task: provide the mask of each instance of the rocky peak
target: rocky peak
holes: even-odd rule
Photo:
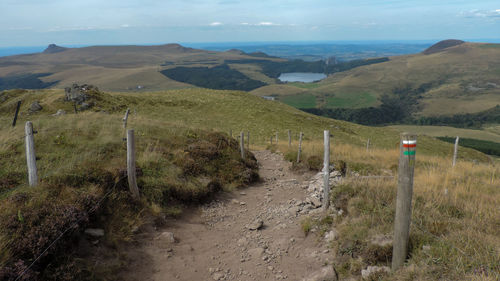
[[[48,54],[50,54],[62,52],[68,49],[69,48],[62,47],[55,44],[50,44],[43,52],[43,53]]]

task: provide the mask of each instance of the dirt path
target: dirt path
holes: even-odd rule
[[[305,216],[319,214],[322,208],[314,209],[311,204],[306,203],[306,189],[312,174],[301,175],[293,174],[290,170],[290,164],[279,155],[266,151],[253,152],[260,163],[260,173],[262,182],[245,189],[221,195],[211,203],[200,207],[179,219],[171,221],[165,228],[145,235],[130,255],[140,257],[131,263],[128,270],[120,275],[120,280],[268,280],[302,280],[323,267],[332,257],[323,238],[311,234],[306,237],[301,228],[300,223]],[[263,221],[263,226],[257,230],[250,229],[259,227],[259,221]],[[176,238],[173,244],[171,233]]]

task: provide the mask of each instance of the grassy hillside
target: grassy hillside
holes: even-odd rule
[[[244,92],[188,89],[146,93],[96,93],[94,99],[96,105],[88,112],[72,113],[72,103],[65,103],[63,90],[24,91],[20,90],[2,92],[0,96],[0,246],[0,278],[11,280],[26,268],[40,252],[66,229],[70,230],[26,274],[27,279],[90,280],[89,273],[110,277],[122,266],[117,258],[117,264],[108,265],[86,264],[85,259],[72,251],[79,233],[86,227],[99,227],[104,229],[106,234],[102,241],[107,247],[115,248],[123,241],[130,241],[146,219],[160,226],[169,217],[182,211],[183,206],[206,200],[212,194],[221,190],[230,190],[255,180],[256,163],[249,152],[245,161],[240,160],[237,141],[227,137],[230,130],[236,135],[241,131],[250,131],[251,148],[267,147],[269,138],[279,132],[280,149],[288,154],[296,150],[298,131],[305,132],[303,163],[313,163],[322,150],[320,142],[324,129],[329,129],[334,136],[332,142],[334,161],[344,160],[350,170],[363,174],[377,174],[395,170],[399,133],[393,129],[367,127],[308,114],[283,104],[262,99]],[[450,189],[452,180],[465,183],[467,187],[452,200],[459,207],[475,188],[491,175],[490,159],[481,153],[464,147],[458,160],[466,165],[476,159],[482,168],[475,168],[469,173],[455,175],[446,182]],[[123,140],[122,117],[127,108],[131,109],[128,127],[136,130],[137,146],[138,183],[142,197],[138,203],[130,198],[124,174],[126,149]],[[426,169],[435,173],[436,185],[442,184],[439,176],[451,157],[453,145],[423,136],[419,140],[419,154],[424,158],[420,164],[424,175]],[[23,123],[28,120],[34,123],[40,182],[40,187],[32,188],[27,187],[23,135]],[[470,236],[474,239],[495,233],[493,225],[496,213],[487,213],[479,222],[485,223],[486,231],[480,228]],[[497,191],[487,185],[481,185],[491,196],[478,195],[475,203],[484,206],[494,205],[498,197]],[[11,128],[12,116],[17,100],[23,101],[17,127]],[[287,152],[284,144],[289,128],[293,134],[293,151]],[[44,107],[39,113],[29,113],[27,109],[35,99]],[[438,204],[426,207],[439,218]],[[365,153],[365,143],[370,137],[372,153]],[[461,261],[454,260],[450,263],[470,273],[470,268],[463,269]],[[465,215],[472,220],[478,215],[468,208]],[[66,115],[52,116],[59,108],[67,111]],[[434,198],[423,189],[424,198]],[[494,245],[498,238],[487,236]],[[431,243],[448,243],[438,238]],[[489,242],[479,252],[490,249]],[[456,226],[450,222],[449,229],[454,231]],[[425,224],[433,225],[437,221],[429,220]],[[436,265],[440,271],[444,266]],[[493,176],[492,185],[497,182]]]
[[[357,107],[358,100],[351,97],[362,93],[376,98],[370,99],[362,106],[379,106],[383,95],[393,96],[401,93],[406,98],[411,95],[416,99],[417,105],[412,113],[416,116],[427,116],[448,115],[479,112],[489,109],[500,103],[500,48],[495,44],[464,43],[459,45],[446,48],[428,55],[420,54],[392,57],[390,61],[361,67],[331,75],[326,79],[318,83],[311,84],[310,88],[297,87],[295,94],[314,95],[324,101],[318,107],[330,108],[343,107]],[[294,84],[268,86],[254,91],[257,95],[284,94],[277,87],[288,87],[296,85]],[[328,97],[334,97],[338,100],[328,101]]]
[[[434,137],[451,136],[458,136],[467,138],[471,138],[495,142],[500,142],[500,126],[492,127],[487,127],[483,129],[465,129],[443,126],[426,126],[402,125],[388,126],[397,130],[401,132],[408,131],[414,132],[419,134],[423,134]]]
[[[255,57],[244,53],[207,51],[188,48],[175,44],[167,44],[155,46],[98,46],[79,48],[64,48],[56,52],[51,52],[51,46],[43,53],[24,55],[10,56],[0,58],[0,76],[5,80],[4,84],[0,79],[0,89],[10,89],[10,85],[19,80],[18,76],[35,76],[42,73],[48,74],[35,83],[30,80],[23,88],[36,88],[29,85],[52,86],[58,88],[63,88],[75,83],[97,84],[102,89],[114,91],[147,91],[186,88],[193,87],[193,85],[173,80],[162,74],[158,71],[180,67],[203,67],[221,65],[227,60],[236,60],[255,59]],[[270,57],[258,57],[262,61],[284,61],[286,60]]]

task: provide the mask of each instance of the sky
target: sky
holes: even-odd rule
[[[386,0],[240,0],[44,0],[0,0],[0,47],[21,46],[41,46],[53,43],[60,45],[92,45],[155,44],[193,42],[321,41],[366,40],[423,40],[500,38],[500,0],[406,0],[402,1]]]

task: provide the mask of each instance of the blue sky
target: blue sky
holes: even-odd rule
[[[38,46],[53,43],[64,45],[123,44],[155,44],[177,42],[300,41],[305,40],[321,41],[352,40],[398,40],[455,39],[500,38],[500,1],[422,0],[388,1],[376,0],[303,0],[214,0],[50,0],[0,0],[0,47],[15,46]]]

